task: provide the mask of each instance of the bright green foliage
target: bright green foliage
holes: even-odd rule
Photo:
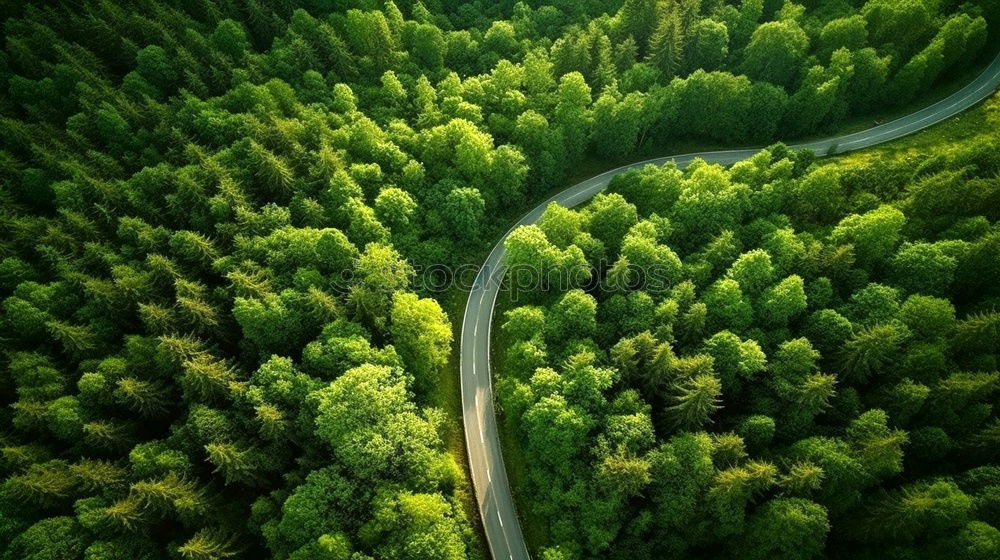
[[[523,306],[506,312],[505,315],[506,320],[502,326],[503,331],[516,340],[529,340],[544,330],[546,322],[544,309],[535,307]]]
[[[907,434],[900,430],[890,430],[887,425],[888,417],[882,410],[874,409],[863,414],[851,422],[847,429],[847,436],[858,451],[859,456],[867,471],[873,475],[882,477],[896,474],[902,470],[902,460],[903,456],[902,447],[907,441]]]
[[[687,32],[685,51],[687,60],[684,68],[690,71],[701,69],[708,71],[716,70],[721,66],[729,52],[729,31],[724,23],[709,19],[704,19],[696,21]]]
[[[774,271],[770,254],[763,250],[757,249],[740,255],[727,271],[726,276],[738,282],[740,288],[750,295],[758,295],[772,282]]]
[[[458,188],[453,190],[445,197],[443,210],[450,231],[460,240],[466,243],[474,242],[477,238],[484,218],[485,204],[479,190],[472,188]]]
[[[718,374],[724,391],[736,393],[740,391],[744,383],[751,381],[758,374],[765,369],[767,361],[764,353],[757,342],[753,340],[742,340],[731,332],[721,331],[705,341],[705,350],[713,359],[713,367]]]
[[[590,233],[606,247],[611,250],[616,249],[622,245],[624,236],[638,220],[636,207],[619,194],[602,194],[595,197],[587,207],[586,217],[590,227]]]
[[[877,42],[891,42],[905,53],[907,49],[912,48],[912,43],[927,32],[931,28],[932,9],[931,4],[923,0],[908,0],[901,2],[892,2],[884,0],[877,0],[866,3],[863,9],[862,13],[868,22],[872,39]]]
[[[222,558],[333,559],[480,557],[468,483],[459,466],[455,410],[437,411],[426,404],[450,402],[443,378],[454,340],[431,266],[475,262],[523,209],[595,162],[611,167],[689,140],[751,145],[834,129],[845,120],[900,106],[967,71],[994,43],[995,1],[783,2],[779,0],[475,2],[348,0],[341,2],[36,2],[4,3],[5,38],[0,66],[0,343],[6,375],[0,375],[0,558],[102,559]],[[698,162],[683,170],[674,164],[627,173],[584,209],[549,208],[539,225],[508,237],[508,265],[525,265],[534,276],[516,286],[531,307],[509,315],[502,369],[497,392],[516,439],[530,442],[520,496],[532,496],[543,522],[531,552],[554,558],[713,557],[755,554],[815,553],[820,516],[804,504],[763,511],[778,500],[815,499],[831,512],[830,557],[864,557],[879,545],[839,530],[867,504],[874,484],[905,488],[996,461],[997,278],[1000,274],[996,140],[987,138],[899,162],[876,158],[852,168],[810,167],[814,158],[777,145],[730,169]],[[996,492],[977,487],[968,519],[916,542],[922,551],[991,556]],[[816,457],[784,457],[818,436],[834,441]],[[844,457],[862,463],[868,478],[851,476]],[[859,417],[869,429],[864,437],[846,434]],[[889,413],[886,422],[868,422],[874,405]],[[784,527],[772,543],[761,523]]]
[[[396,496],[380,496],[375,499],[374,519],[362,529],[365,538],[377,543],[377,552],[380,558],[402,560],[406,559],[425,560],[459,560],[466,557],[466,550],[451,505],[440,494],[421,494],[401,493]]]
[[[793,203],[795,210],[795,214],[799,219],[823,223],[839,213],[845,204],[844,195],[839,173],[834,167],[820,167],[805,177],[797,186]]]
[[[779,395],[785,396],[797,393],[800,386],[811,374],[815,373],[818,367],[817,361],[821,356],[813,347],[809,340],[805,338],[800,338],[782,342],[773,358],[770,368],[774,375],[771,380],[775,390]]]
[[[411,222],[418,207],[412,196],[402,189],[392,187],[381,189],[375,201],[374,208],[379,221],[385,224],[395,234],[406,233],[411,226]]]
[[[1000,436],[995,410],[998,392],[996,292],[981,282],[982,293],[961,292],[963,267],[991,271],[992,226],[967,226],[939,236],[950,227],[939,215],[913,211],[920,190],[885,193],[858,185],[860,170],[813,164],[779,145],[727,170],[696,161],[682,171],[671,164],[623,173],[611,182],[611,193],[578,210],[549,206],[539,226],[516,229],[510,239],[535,240],[537,253],[556,261],[589,234],[599,239],[610,257],[592,270],[596,282],[581,290],[534,290],[529,305],[508,310],[501,340],[510,347],[499,361],[498,401],[527,461],[525,486],[534,521],[546,524],[550,556],[578,550],[581,558],[613,557],[618,550],[658,557],[740,557],[769,558],[876,557],[887,545],[904,557],[917,549],[991,551],[996,491],[956,489],[952,480],[967,468],[995,464]],[[944,158],[956,165],[983,157],[972,141]],[[951,175],[950,163],[941,162],[927,174]]]
[[[754,450],[762,449],[770,443],[775,432],[775,421],[771,417],[760,415],[749,416],[741,420],[737,427],[737,432],[745,441],[749,449]]]
[[[961,527],[965,524],[972,504],[971,498],[962,492],[953,482],[946,481],[928,482],[905,487],[883,498],[874,504],[871,512],[879,521],[892,538],[910,540],[919,535],[937,534]],[[871,530],[871,525],[866,529],[860,529],[866,533]]]
[[[231,537],[220,531],[214,531],[210,529],[202,529],[194,535],[176,550],[181,557],[194,560],[212,560],[236,557],[238,553],[238,545]]]
[[[809,38],[794,22],[784,22],[769,22],[762,25],[755,30],[745,51],[745,56],[742,69],[749,77],[789,88],[794,86],[798,73],[809,47]]]
[[[807,559],[817,557],[823,549],[830,526],[826,511],[821,505],[800,498],[777,498],[763,505],[751,518],[744,538],[737,547],[747,558],[762,559],[777,557],[791,559]]]
[[[545,397],[529,409],[524,415],[525,429],[529,439],[529,444],[538,460],[566,473],[570,465],[569,461],[583,448],[590,422],[585,412],[568,404],[561,395]]]
[[[303,483],[296,487],[281,506],[281,511],[277,522],[272,521],[265,534],[270,549],[279,557],[285,557],[297,548],[306,546],[320,538],[325,534],[336,534],[339,529],[349,522],[351,517],[359,514],[364,503],[360,498],[365,496],[355,483],[344,477],[335,466],[314,470],[308,475]],[[327,511],[331,502],[339,503],[341,507]]]
[[[904,214],[898,210],[889,206],[882,206],[863,215],[853,214],[845,218],[837,225],[832,234],[832,242],[837,243],[849,243],[854,246],[859,262],[864,265],[868,265],[886,258],[892,254],[900,240],[900,232],[906,220]]]
[[[784,325],[807,309],[807,298],[805,292],[803,279],[797,275],[793,275],[786,278],[766,291],[762,297],[761,306],[762,320],[773,325]]]
[[[597,303],[593,297],[580,290],[573,290],[564,294],[548,314],[545,326],[547,336],[554,340],[564,340],[568,338],[585,337],[593,335],[596,329],[596,319]]]
[[[892,265],[895,272],[898,285],[909,292],[927,295],[941,295],[946,293],[954,279],[954,274],[957,267],[957,261],[942,247],[935,244],[919,243],[913,244],[907,243],[902,246],[893,259]]]
[[[668,79],[674,77],[677,73],[683,60],[684,39],[682,23],[678,14],[670,10],[665,16],[661,17],[649,40],[649,47],[646,60],[654,67],[660,70],[661,74]]]
[[[351,287],[348,301],[353,307],[356,314],[378,329],[384,329],[390,312],[392,294],[406,287],[409,283],[413,274],[413,268],[390,246],[372,243],[366,246],[364,251],[358,258],[355,272],[357,278]]]
[[[675,402],[668,410],[676,425],[685,428],[696,428],[708,422],[713,411],[719,408],[718,401],[722,391],[721,383],[714,376],[702,374],[678,387]]]
[[[882,369],[888,366],[909,334],[905,328],[897,324],[879,324],[859,332],[844,345],[842,370],[848,375],[864,380],[872,376],[882,373]]]
[[[844,48],[854,52],[867,46],[869,34],[864,17],[856,15],[831,20],[824,25],[821,31],[819,40],[821,52],[827,56],[831,55],[834,51]]]
[[[317,406],[316,435],[328,442],[338,458],[351,470],[370,480],[398,478],[403,481],[418,480],[422,477],[433,476],[430,466],[439,459],[434,449],[440,442],[433,422],[418,415],[415,406],[407,400],[406,379],[397,371],[385,366],[364,365],[347,371],[328,387],[312,394]]]
[[[710,329],[729,329],[739,333],[745,331],[751,324],[753,317],[753,311],[750,304],[746,300],[740,284],[731,278],[726,278],[715,283],[706,290],[704,297],[704,302],[708,308]]]
[[[948,336],[956,324],[954,307],[948,300],[918,295],[908,297],[899,310],[899,319],[917,336],[932,340]]]
[[[442,367],[447,363],[452,339],[451,326],[446,315],[441,309],[437,302],[431,299],[420,299],[414,294],[399,293],[394,297],[391,316],[393,339],[404,363],[417,379],[418,386],[425,388],[433,387],[437,381],[437,375]]]
[[[581,228],[584,217],[578,213],[563,207],[555,203],[551,203],[545,210],[538,222],[538,226],[542,229],[547,239],[559,248],[564,249],[573,242],[581,232]]]
[[[26,560],[70,560],[79,557],[86,545],[87,536],[82,527],[71,517],[52,517],[38,522],[26,529],[8,544],[4,558],[22,558]]]

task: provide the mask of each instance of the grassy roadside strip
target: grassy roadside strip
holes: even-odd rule
[[[896,160],[900,159],[932,156],[935,148],[943,143],[961,141],[985,135],[990,131],[995,131],[1000,125],[1000,93],[996,93],[979,105],[934,126],[909,136],[869,149],[836,156],[826,160],[822,160],[824,165],[832,165],[846,167],[869,161],[878,157],[887,157]]]
[[[439,382],[432,391],[429,404],[445,412],[447,419],[444,429],[443,439],[448,450],[462,471],[461,482],[456,490],[456,497],[473,527],[476,537],[476,547],[470,551],[470,557],[474,560],[485,560],[489,558],[488,549],[476,503],[462,422],[462,403],[460,373],[460,346],[461,328],[468,291],[458,288],[452,288],[434,296],[450,320],[454,338],[449,361],[440,373]]]

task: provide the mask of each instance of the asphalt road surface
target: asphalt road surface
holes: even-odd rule
[[[490,333],[494,307],[504,274],[504,242],[509,231],[497,243],[481,268],[469,296],[462,325],[460,367],[464,430],[477,503],[492,557],[496,560],[527,560],[530,556],[519,524],[502,457],[492,394],[490,360]],[[1000,55],[980,76],[964,88],[943,100],[899,119],[856,133],[790,146],[795,149],[811,149],[819,156],[861,149],[909,135],[953,116],[985,99],[1000,85]],[[659,165],[673,160],[682,168],[698,157],[711,163],[728,165],[752,156],[761,149],[757,148],[667,156],[634,163],[598,175],[566,189],[541,203],[513,225],[511,229],[536,222],[552,201],[566,207],[576,207],[604,189],[614,175],[650,164]]]

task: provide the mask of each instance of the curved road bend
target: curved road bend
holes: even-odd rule
[[[492,557],[496,560],[528,560],[529,554],[519,524],[502,457],[492,396],[490,361],[490,332],[494,307],[503,277],[504,241],[513,228],[537,222],[549,203],[556,202],[565,207],[572,207],[582,203],[604,189],[614,175],[650,164],[660,165],[672,160],[682,168],[698,157],[712,163],[728,165],[747,158],[758,152],[757,148],[667,156],[634,163],[603,173],[568,188],[541,203],[518,221],[496,244],[477,276],[469,296],[462,325],[460,370],[464,428],[471,472],[480,514]],[[1000,85],[1000,56],[998,56],[979,77],[959,91],[941,101],[904,117],[861,132],[790,146],[795,149],[810,149],[820,155],[858,150],[911,134],[951,117],[985,99]]]

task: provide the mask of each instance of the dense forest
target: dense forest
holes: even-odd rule
[[[522,290],[501,321],[505,347],[497,396],[527,455],[527,506],[548,525],[545,558],[861,558],[986,560],[1000,556],[1000,363],[1000,228],[1000,138],[993,118],[993,132],[919,160],[883,158],[844,167],[812,164],[812,156],[775,146],[727,170],[698,160],[682,171],[672,164],[624,173],[579,211],[551,205],[536,225],[519,228],[506,241],[511,271],[540,271],[539,290]]]
[[[0,417],[0,555],[3,560],[450,559],[482,557],[461,460],[442,440],[449,414],[431,404],[452,349],[451,321],[416,271],[421,265],[469,263],[522,206],[561,184],[582,161],[612,163],[678,141],[744,143],[832,130],[846,119],[906,104],[972,67],[992,36],[997,1],[554,0],[550,2],[161,0],[10,1],[0,4],[5,40],[0,59]],[[548,239],[582,265],[639,251],[634,258],[678,259],[667,290],[568,292],[560,307],[589,306],[609,318],[589,342],[524,340],[607,378],[579,409],[588,420],[550,452],[573,459],[561,466],[540,458],[538,475],[553,478],[542,505],[575,496],[554,521],[551,557],[711,549],[731,535],[765,555],[776,528],[787,547],[821,547],[826,527],[875,499],[869,491],[907,465],[899,488],[876,503],[900,514],[899,542],[924,531],[977,544],[994,537],[998,476],[956,459],[985,460],[998,433],[988,403],[995,369],[996,316],[989,311],[996,246],[990,151],[971,152],[924,169],[926,192],[901,199],[876,177],[839,182],[830,172],[808,170],[808,156],[774,151],[728,172],[705,166],[628,175],[614,187],[630,200],[650,194],[640,211],[619,195],[604,196],[585,212],[560,214],[572,227]],[[672,388],[649,392],[625,366],[672,342],[690,405],[678,405]],[[725,524],[710,529],[710,504],[699,499],[717,464],[734,481]],[[601,475],[623,489],[586,507],[607,485],[588,475],[569,493],[568,473],[591,472],[591,438],[611,461]],[[673,466],[704,466],[681,501],[664,491]],[[805,381],[819,387],[804,416],[788,420],[783,409]],[[829,349],[843,343],[861,353],[842,381]],[[882,371],[899,355],[923,369],[907,377]],[[752,377],[786,379],[783,393],[750,386]],[[742,252],[752,286],[725,273]],[[937,198],[945,185],[965,188],[953,207]],[[846,532],[830,542],[852,551],[865,539]],[[893,271],[912,262],[929,268],[914,279]],[[916,522],[899,503],[932,504]],[[784,293],[800,290],[806,309],[788,308]],[[774,495],[749,512],[744,530],[740,503]],[[510,370],[528,387],[534,361]],[[822,230],[849,210],[859,213],[831,232]],[[787,207],[791,190],[802,191],[801,207]],[[625,265],[600,273],[621,280]],[[938,496],[960,509],[937,510]],[[713,436],[697,432],[713,417]]]

